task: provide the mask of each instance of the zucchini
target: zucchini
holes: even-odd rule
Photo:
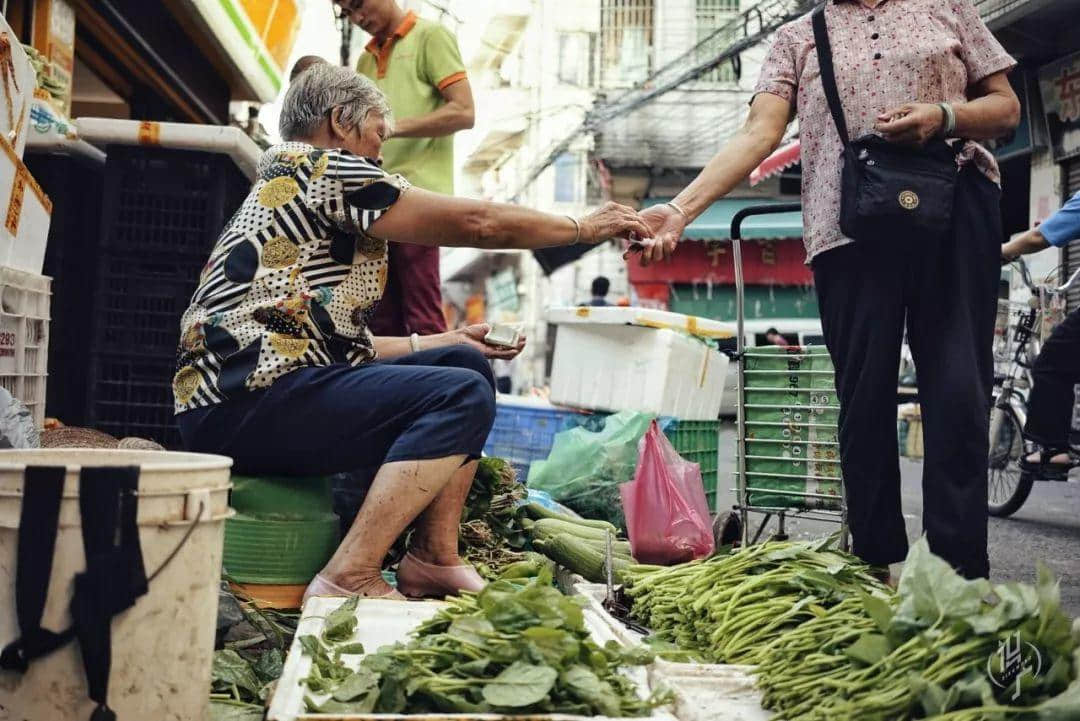
[[[525,513],[531,518],[535,520],[548,519],[553,519],[589,527],[609,530],[614,534],[618,534],[618,529],[612,524],[606,521],[572,517],[549,509],[537,503],[534,502],[526,504],[522,507]]]
[[[628,541],[612,541],[612,551],[613,555],[630,557],[632,554],[630,545]],[[587,543],[601,552],[606,553],[607,546],[605,540],[599,540],[597,543],[590,539],[585,539]]]
[[[549,536],[567,533],[584,539],[606,541],[608,531],[603,529],[595,528],[555,519],[542,519],[535,522],[531,533]]]
[[[560,535],[547,537],[534,543],[543,553],[571,572],[579,574],[591,582],[601,583],[605,581],[605,555],[581,539],[569,534]],[[619,559],[613,559],[613,573],[618,573],[632,564]]]

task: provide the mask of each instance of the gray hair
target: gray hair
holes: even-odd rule
[[[347,127],[354,127],[360,124],[370,112],[375,112],[384,117],[389,125],[392,121],[391,108],[386,97],[370,79],[346,68],[325,63],[317,63],[303,71],[289,87],[284,99],[279,121],[279,132],[284,140],[308,139],[315,134],[333,108],[342,106],[340,120]]]

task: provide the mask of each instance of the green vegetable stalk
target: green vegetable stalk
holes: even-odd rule
[[[856,558],[828,547],[828,539],[814,543],[770,542],[732,553],[662,569],[630,566],[620,573],[633,603],[632,614],[662,638],[717,663],[759,663],[766,645],[786,632],[824,614],[828,608],[866,591],[884,591],[884,587],[868,573],[868,567]]]

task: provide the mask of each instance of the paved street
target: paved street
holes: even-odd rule
[[[1080,481],[1075,477],[1070,483],[1037,483],[1023,507],[1009,519],[990,519],[990,557],[993,581],[1014,580],[1034,581],[1036,560],[1043,560],[1061,580],[1063,606],[1071,616],[1080,616]],[[901,458],[904,510],[909,538],[916,539],[921,532],[922,499],[921,494],[922,463]],[[734,501],[732,472],[735,460],[735,432],[733,423],[726,427],[721,439],[721,507],[729,507]],[[835,529],[834,525],[818,522],[796,520],[788,524],[788,533],[795,538],[816,537]]]

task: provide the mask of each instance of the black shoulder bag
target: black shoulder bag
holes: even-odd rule
[[[933,139],[920,148],[894,144],[875,134],[868,134],[850,141],[836,82],[824,10],[823,5],[813,12],[812,21],[822,83],[831,114],[844,147],[842,152],[840,228],[844,235],[855,240],[869,242],[881,239],[918,236],[941,236],[951,228],[954,196],[958,173],[955,150],[941,139]]]

